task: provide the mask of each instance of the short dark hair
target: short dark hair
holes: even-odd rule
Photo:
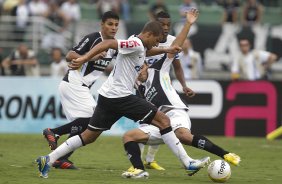
[[[157,21],[149,21],[151,22],[147,22],[143,28],[142,33],[151,32],[152,32],[154,36],[163,35],[163,31],[161,23]]]
[[[102,22],[106,22],[107,19],[114,19],[119,20],[119,15],[116,13],[112,11],[108,11],[104,13],[102,17]]]
[[[156,14],[156,20],[158,20],[160,18],[170,18],[170,17],[169,13],[162,11]]]

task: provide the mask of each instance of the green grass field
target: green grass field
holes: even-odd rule
[[[0,184],[39,184],[43,183],[62,184],[88,184],[92,183],[103,184],[111,184],[144,183],[154,184],[158,183],[165,184],[174,184],[172,183],[182,184],[213,183],[207,176],[206,167],[192,177],[187,176],[181,167],[180,163],[167,148],[165,145],[162,146],[156,158],[166,170],[160,171],[148,170],[150,174],[150,178],[146,180],[134,180],[121,178],[122,171],[127,169],[130,165],[125,154],[120,137],[114,137],[102,136],[97,142],[82,148],[73,155],[71,159],[81,170],[66,170],[52,169],[48,179],[39,178],[37,168],[33,161],[39,156],[49,153],[49,149],[46,142],[41,135],[4,134],[0,134]],[[262,138],[239,138],[229,139],[222,137],[209,137],[210,139],[228,150],[234,151],[241,156],[242,160],[240,167],[231,166],[232,172],[231,178],[227,183],[241,184],[246,183],[264,184],[267,183],[281,183],[282,179],[282,140],[280,139],[270,142]],[[219,158],[207,152],[190,147],[185,147],[191,157],[198,158],[205,156],[211,156],[212,160]]]

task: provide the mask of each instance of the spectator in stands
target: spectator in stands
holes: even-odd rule
[[[246,4],[243,6],[242,21],[243,25],[247,25],[260,24],[262,19],[263,7],[260,3],[255,0],[247,0]]]
[[[59,6],[55,0],[50,0],[48,6],[48,10],[46,14],[44,16],[51,21],[60,28],[55,30],[51,29],[47,33],[43,38],[41,45],[42,48],[49,50],[54,47],[61,48],[62,50],[66,49],[65,42],[64,33],[62,32],[66,31],[70,21],[65,13],[61,10]]]
[[[48,7],[46,3],[42,0],[31,0],[28,4],[28,6],[30,13],[31,16],[43,16],[47,13],[48,9]]]
[[[267,42],[268,32],[269,27],[267,24],[263,25],[262,22],[263,11],[263,7],[260,3],[255,0],[247,0],[243,7],[242,14],[242,24],[251,28],[255,35],[255,39],[254,48],[261,50],[265,50],[266,42]]]
[[[25,0],[19,0],[18,4],[12,9],[11,15],[16,17],[15,27],[14,34],[14,41],[20,42],[24,41],[24,36],[28,25],[29,17],[29,10]]]
[[[151,6],[149,10],[149,17],[151,20],[155,20],[156,19],[156,15],[160,12],[168,12],[168,9],[163,0],[156,0]],[[185,16],[186,18],[186,13]]]
[[[181,21],[184,22],[186,19],[186,12],[192,8],[194,8],[198,9],[197,6],[197,4],[192,0],[183,0],[183,2],[180,6],[179,9],[179,13],[181,17]]]
[[[39,64],[35,54],[33,50],[29,50],[26,44],[20,44],[16,50],[16,51],[13,52],[7,57],[3,60],[2,65],[5,69],[6,72],[11,75],[20,76],[39,76]]]
[[[192,8],[194,8],[198,9],[197,6],[197,4],[192,0],[183,0],[183,2],[179,7],[179,14],[181,18],[179,22],[175,24],[173,29],[175,33],[176,36],[180,31],[182,29],[184,22],[185,24],[186,18],[186,12]],[[197,24],[193,24],[191,28],[190,27],[189,35],[187,36],[191,37],[194,33],[195,34],[197,30]]]
[[[227,23],[231,23],[232,24],[237,23],[238,19],[238,9],[240,5],[238,0],[224,0],[223,3],[224,12],[223,13],[222,22],[223,24]]]
[[[120,7],[123,20],[128,22],[129,21],[131,20],[131,9],[130,5],[129,0],[120,0]]]
[[[63,78],[67,72],[68,70],[68,65],[64,57],[63,56],[62,50],[59,48],[53,48],[51,52],[52,62],[51,60],[50,71],[50,75],[53,77],[58,77]]]
[[[81,18],[81,10],[79,5],[76,0],[68,0],[66,1],[62,4],[61,9],[71,22],[75,22],[80,20]]]
[[[112,11],[118,14],[120,13],[120,4],[118,0],[98,0],[96,6],[97,6],[98,14],[99,18],[101,19],[104,13],[108,11]]]
[[[252,80],[268,79],[269,77],[267,74],[272,63],[273,63],[277,60],[277,56],[274,54],[270,52],[259,50],[251,50],[251,45],[248,39],[241,39],[239,42],[241,53],[233,62],[231,69],[231,76],[232,80],[244,79],[245,80]]]
[[[188,39],[187,39],[182,46],[182,51],[179,55],[179,59],[180,59],[184,74],[185,79],[199,79],[201,75],[202,69],[202,60],[200,55],[201,54],[193,50],[192,44],[190,40]]]
[[[239,4],[238,0],[224,0],[222,3],[224,10],[222,18],[222,32],[215,46],[215,52],[219,54],[223,54],[224,55],[228,50],[230,55],[236,54],[235,53],[235,51],[238,50],[238,45],[236,36],[239,31],[238,18],[238,12]]]

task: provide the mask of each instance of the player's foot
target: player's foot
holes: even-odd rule
[[[137,169],[135,168],[131,171],[126,171],[122,173],[122,177],[125,178],[141,179],[147,179],[149,177],[149,173],[144,170],[140,169]]]
[[[46,139],[48,142],[49,146],[51,150],[55,150],[57,147],[57,141],[58,139],[55,135],[50,129],[51,128],[47,128],[43,130],[43,134]]]
[[[234,165],[234,166],[238,166],[241,160],[240,156],[239,156],[234,153],[229,153],[224,155],[224,160]]]
[[[127,171],[129,172],[133,172],[134,171],[134,167],[132,166],[130,167],[129,167]]]
[[[148,162],[144,161],[143,163],[146,168],[149,169],[162,170],[166,170],[164,168],[159,165],[156,161],[150,162]]]
[[[73,162],[72,162],[67,159],[61,159],[63,160],[58,160],[54,162],[52,166],[57,169],[78,169],[78,168],[74,166]]]
[[[186,167],[186,171],[189,176],[193,176],[195,174],[201,169],[207,165],[210,161],[210,157],[205,157],[201,159],[198,159],[191,161],[188,167]]]
[[[36,160],[38,167],[38,171],[39,169],[40,174],[39,176],[43,178],[48,178],[48,174],[50,167],[48,164],[49,160],[49,156],[41,156],[36,159]]]

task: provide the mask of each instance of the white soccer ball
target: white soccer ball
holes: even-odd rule
[[[226,161],[222,160],[214,160],[214,161],[210,163],[207,170],[209,178],[213,181],[219,183],[223,183],[227,181],[230,178],[231,174],[231,170],[230,166]]]

